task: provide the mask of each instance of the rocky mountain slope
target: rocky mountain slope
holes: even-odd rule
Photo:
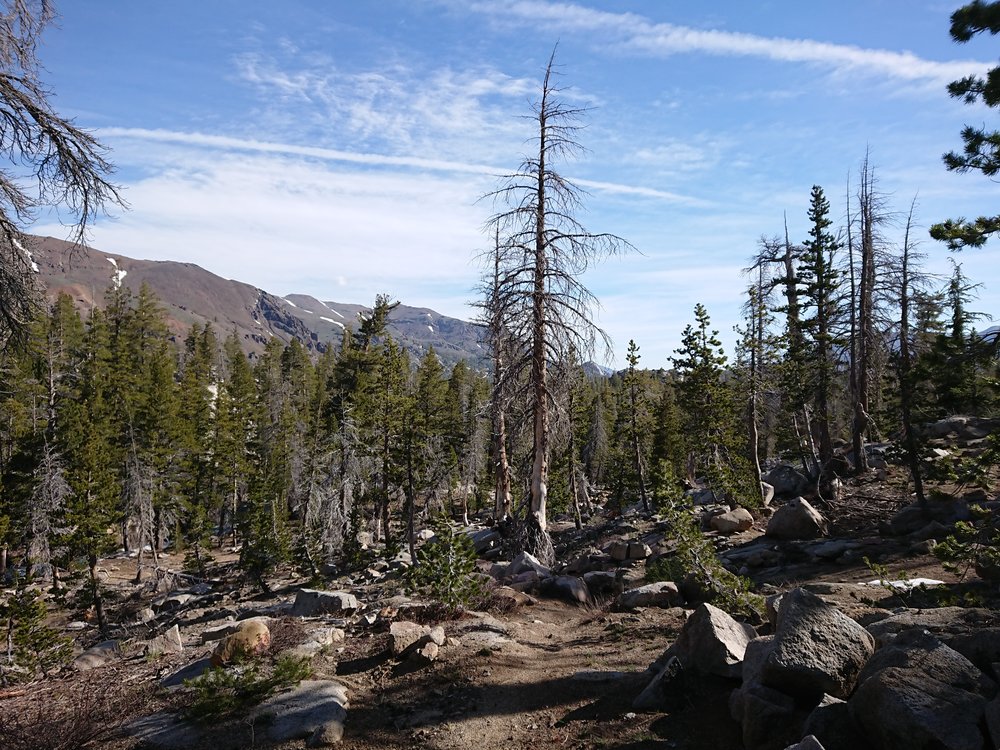
[[[121,284],[136,293],[144,282],[153,290],[164,308],[170,330],[181,341],[193,324],[211,323],[222,338],[235,329],[247,352],[257,355],[272,336],[286,343],[294,337],[312,351],[321,351],[331,342],[339,342],[346,327],[358,328],[358,317],[371,309],[359,304],[322,301],[307,295],[292,294],[283,298],[240,281],[224,279],[195,264],[135,259],[87,247],[77,248],[51,237],[35,237],[27,248],[39,284],[50,298],[66,291],[83,311],[103,306],[105,293],[111,284]],[[447,367],[464,358],[477,367],[482,361],[483,351],[479,344],[480,326],[442,315],[428,308],[399,305],[389,318],[389,332],[415,357],[421,356],[432,345]]]

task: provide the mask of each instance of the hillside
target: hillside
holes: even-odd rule
[[[144,282],[156,295],[164,307],[169,328],[176,339],[181,341],[193,324],[211,323],[222,336],[235,330],[251,357],[260,352],[271,336],[286,343],[295,338],[312,351],[322,351],[329,342],[339,342],[346,327],[357,327],[358,316],[371,310],[361,304],[322,300],[296,293],[281,297],[241,281],[225,279],[193,263],[141,260],[88,247],[76,248],[66,242],[50,237],[35,237],[27,249],[37,270],[37,281],[50,299],[65,291],[84,312],[104,305],[104,293],[112,283],[120,283],[136,294]],[[389,317],[389,332],[416,358],[432,346],[447,367],[464,358],[477,365],[482,359],[479,325],[441,315],[431,309],[400,304]]]

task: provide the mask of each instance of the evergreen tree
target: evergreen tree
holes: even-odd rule
[[[58,418],[56,435],[57,447],[66,460],[66,479],[73,493],[66,502],[61,525],[68,530],[60,541],[66,550],[66,559],[61,561],[64,566],[80,556],[86,560],[89,581],[87,590],[89,603],[94,607],[100,631],[106,634],[108,626],[97,568],[99,558],[114,548],[114,542],[107,529],[117,527],[119,519],[120,479],[115,472],[113,412],[108,400],[112,377],[108,330],[103,313],[96,309],[90,315],[78,365],[78,382],[72,397],[64,402]]]
[[[832,223],[829,217],[830,206],[821,187],[813,185],[809,212],[810,227],[809,239],[804,242],[799,268],[799,277],[802,284],[802,327],[809,341],[806,369],[808,381],[812,387],[815,408],[813,426],[819,437],[819,454],[821,466],[828,467],[833,459],[833,447],[831,435],[831,404],[837,372],[836,348],[842,343],[835,333],[842,301],[838,292],[839,274],[836,268],[836,256],[840,245],[829,230]]]
[[[195,324],[185,340],[179,399],[181,467],[180,493],[185,504],[184,521],[181,532],[189,553],[185,565],[204,577],[209,559],[208,553],[212,524],[221,503],[214,455],[215,429],[215,403],[218,375],[218,343],[212,326],[206,323],[202,326]]]
[[[1000,131],[966,125],[960,133],[964,146],[962,153],[950,152],[942,156],[947,170],[960,172],[977,171],[992,179],[1000,170]],[[954,41],[964,44],[983,31],[995,36],[1000,30],[1000,2],[975,0],[955,10],[951,17],[950,35]],[[1000,216],[981,216],[974,220],[950,219],[931,227],[930,233],[933,238],[947,243],[950,250],[957,250],[966,247],[982,247],[990,235],[1000,232]],[[970,75],[949,84],[947,88],[950,96],[971,104],[981,102],[992,109],[1000,105],[1000,65],[990,69],[985,76]]]
[[[696,323],[687,325],[683,332],[681,346],[672,360],[678,375],[678,401],[682,411],[682,428],[686,444],[688,481],[693,483],[698,475],[706,477],[711,488],[729,502],[752,502],[756,493],[748,492],[748,468],[737,447],[734,433],[735,411],[731,390],[723,380],[727,361],[717,331],[711,329],[710,317],[704,306],[699,303],[694,309]]]

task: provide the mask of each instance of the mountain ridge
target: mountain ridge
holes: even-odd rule
[[[294,338],[311,351],[321,353],[329,344],[338,345],[346,328],[358,328],[359,316],[372,310],[363,304],[321,300],[308,294],[277,295],[245,282],[224,278],[196,264],[187,262],[143,260],[86,246],[78,246],[52,237],[30,237],[25,251],[39,285],[50,300],[65,291],[83,313],[105,305],[106,289],[119,283],[136,294],[144,282],[157,297],[174,341],[183,341],[193,324],[211,323],[221,338],[236,330],[245,351],[253,358],[261,353],[271,336],[287,344]],[[482,328],[477,324],[443,315],[429,308],[400,304],[389,316],[388,331],[413,357],[421,357],[432,345],[444,365],[450,367],[463,358],[473,367],[485,366],[484,351],[480,343]]]

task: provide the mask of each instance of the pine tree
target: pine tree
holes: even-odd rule
[[[799,268],[799,277],[802,284],[802,327],[809,341],[808,356],[805,362],[807,381],[812,387],[812,396],[815,406],[813,426],[819,437],[819,456],[821,467],[828,468],[833,459],[833,445],[831,435],[831,399],[837,372],[836,348],[842,343],[835,333],[841,307],[839,291],[839,274],[836,268],[836,258],[840,245],[829,230],[832,224],[829,215],[830,206],[820,186],[813,186],[809,211],[810,228],[809,239],[804,242]]]
[[[221,541],[228,520],[232,527],[233,542],[236,546],[236,529],[239,512],[248,502],[248,490],[255,480],[256,463],[253,453],[256,425],[256,389],[253,372],[234,331],[226,340],[224,345],[226,377],[220,389],[216,409],[216,435],[215,448],[223,499],[220,511],[218,535]]]
[[[695,308],[696,323],[687,325],[683,332],[681,346],[672,360],[679,378],[677,387],[679,404],[682,410],[682,427],[688,455],[687,473],[689,482],[693,483],[699,473],[707,478],[712,489],[732,504],[739,500],[750,503],[757,493],[748,493],[748,470],[735,443],[734,428],[736,417],[731,391],[723,379],[727,362],[717,331],[711,329],[710,317],[704,306],[699,303]]]
[[[984,127],[965,126],[960,134],[964,145],[963,153],[949,152],[942,157],[947,170],[960,172],[977,171],[992,179],[1000,170],[1000,131],[988,130]],[[990,235],[1000,232],[1000,216],[982,216],[970,222],[964,218],[950,219],[931,227],[930,234],[934,239],[947,242],[949,249],[956,250],[968,247],[982,247]],[[975,0],[956,10],[951,17],[950,35],[954,41],[964,44],[983,31],[995,36],[1000,30],[1000,2]],[[971,104],[982,103],[993,109],[1000,104],[1000,66],[990,68],[985,77],[970,75],[949,84],[947,88],[950,96]]]
[[[56,434],[58,448],[66,460],[66,479],[73,491],[64,508],[62,527],[68,530],[61,540],[66,550],[65,564],[80,556],[86,558],[88,575],[88,602],[94,607],[101,633],[107,633],[108,625],[97,568],[99,558],[114,548],[114,541],[107,529],[117,527],[119,519],[119,479],[115,470],[113,410],[108,401],[112,378],[108,328],[103,313],[95,309],[91,314],[82,346],[78,384],[71,399],[64,401],[58,419]]]
[[[180,491],[185,505],[182,533],[189,554],[184,564],[192,571],[204,576],[209,559],[208,552],[213,519],[219,511],[220,501],[215,459],[213,455],[215,436],[215,403],[218,375],[217,367],[218,343],[212,326],[206,323],[203,327],[195,324],[185,340],[183,368],[180,381],[179,408],[180,423],[181,471]]]

